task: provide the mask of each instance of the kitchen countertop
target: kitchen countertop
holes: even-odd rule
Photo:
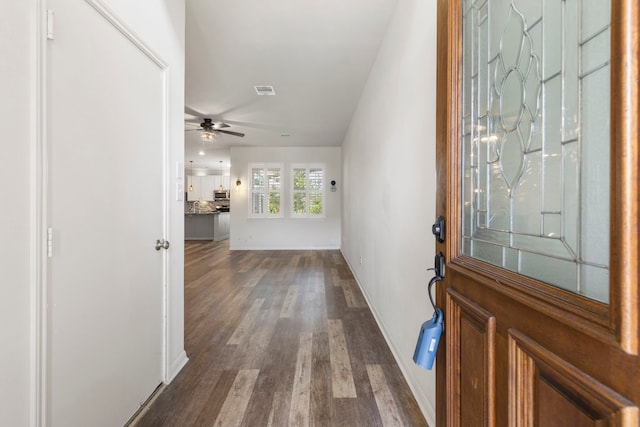
[[[213,211],[211,212],[185,212],[185,215],[213,215],[227,212],[228,214],[228,211]]]

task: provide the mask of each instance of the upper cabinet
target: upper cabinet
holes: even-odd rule
[[[212,201],[214,200],[214,196],[215,182],[215,176],[208,175],[202,177],[202,189],[201,200]]]
[[[213,201],[213,193],[215,188],[215,177],[210,175],[206,176],[195,176],[189,175],[187,178],[187,200],[190,201],[199,201],[197,200]],[[191,187],[193,191],[190,191]]]
[[[213,183],[215,192],[216,191],[219,191],[219,188],[222,184],[222,176],[218,175],[214,175],[213,177],[214,179],[214,183]]]
[[[230,180],[230,176],[214,175],[214,187],[215,191],[221,191],[220,187],[222,187],[222,191],[226,191],[229,190]]]

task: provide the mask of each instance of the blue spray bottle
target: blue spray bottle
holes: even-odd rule
[[[431,279],[428,286],[428,292],[430,301],[434,311],[433,317],[422,324],[413,357],[414,362],[419,366],[428,370],[432,369],[441,335],[444,327],[444,316],[442,310],[436,306],[431,294],[431,288],[437,282],[443,279],[444,273],[444,256],[440,253],[436,256],[435,265],[436,276]]]

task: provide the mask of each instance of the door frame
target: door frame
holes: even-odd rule
[[[50,142],[47,130],[48,124],[48,69],[47,65],[48,47],[47,33],[48,29],[47,0],[30,0],[32,9],[31,27],[33,38],[31,57],[32,85],[31,116],[34,127],[30,142],[31,149],[30,221],[30,337],[29,425],[33,427],[46,425],[49,407],[48,402],[49,346],[50,336],[47,307],[49,282],[48,255],[47,251],[49,219],[48,155]],[[169,136],[170,132],[169,107],[169,68],[166,62],[102,0],[85,0],[96,12],[153,62],[163,74],[162,139],[163,164],[162,169],[162,238],[169,241],[172,221],[169,203],[171,193]],[[162,332],[160,377],[163,383],[168,383],[172,378],[170,354],[170,326],[172,321],[170,308],[170,251],[162,251],[162,305],[161,312]],[[187,361],[180,358],[181,366]]]
[[[557,319],[563,318],[568,325],[601,341],[616,345],[628,354],[639,355],[639,287],[640,267],[638,262],[639,252],[639,210],[640,200],[638,143],[640,135],[637,119],[639,114],[640,74],[638,59],[640,55],[640,6],[636,0],[612,1],[611,32],[611,91],[612,97],[610,118],[611,136],[611,190],[610,204],[612,208],[610,230],[610,304],[606,305],[544,285],[538,282],[460,255],[460,225],[457,220],[460,216],[459,167],[461,155],[458,142],[460,138],[459,123],[461,82],[461,0],[437,0],[437,56],[436,179],[438,191],[435,213],[445,216],[447,223],[447,241],[436,244],[436,250],[445,253],[448,269],[459,269],[472,267],[478,271],[484,284],[534,308],[545,315]],[[449,415],[446,399],[447,384],[451,377],[447,364],[447,343],[443,336],[436,364],[437,425],[445,427]],[[446,306],[446,277],[436,291],[437,299],[441,306]]]

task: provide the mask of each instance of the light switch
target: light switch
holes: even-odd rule
[[[176,200],[179,201],[183,201],[184,199],[184,184],[182,183],[177,183],[176,186]]]
[[[184,170],[183,163],[179,161],[177,162],[176,163],[176,177],[178,180],[182,180],[184,175]]]

